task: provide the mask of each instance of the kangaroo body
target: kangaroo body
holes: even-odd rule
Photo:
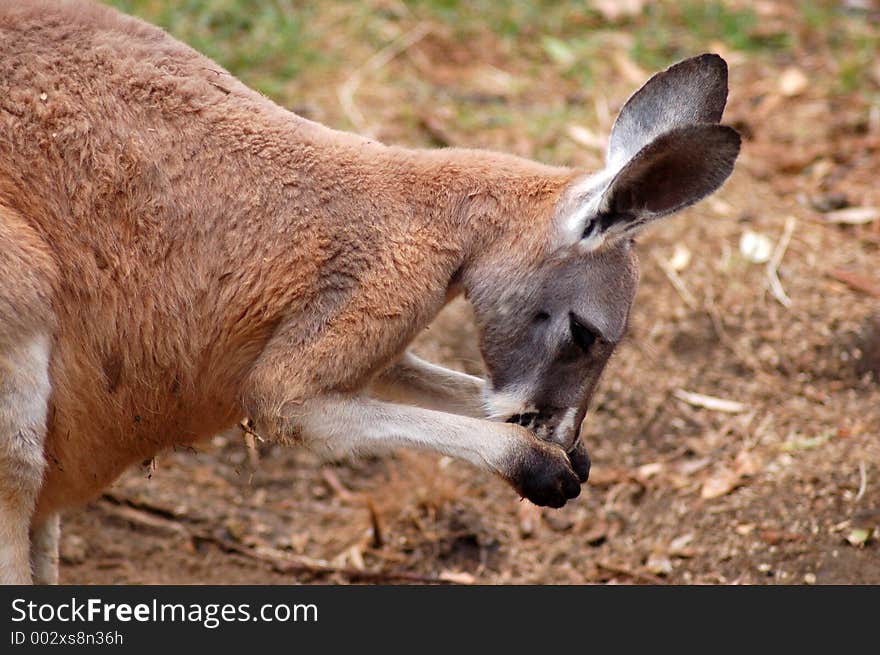
[[[79,2],[92,16],[56,10],[49,23],[45,9],[19,14],[0,42],[0,78],[8,88],[0,97],[0,199],[6,252],[25,240],[41,257],[20,257],[3,273],[2,294],[14,289],[22,275],[47,281],[39,299],[58,327],[51,337],[50,377],[53,389],[46,444],[48,467],[38,506],[41,514],[84,501],[115,478],[126,467],[170,446],[210,436],[241,419],[245,378],[273,334],[286,327],[287,380],[299,390],[283,400],[290,402],[338,389],[357,390],[400,353],[454,293],[451,284],[467,253],[492,231],[492,224],[473,225],[463,234],[464,208],[442,205],[469,182],[479,194],[480,170],[469,181],[467,167],[490,164],[466,153],[408,152],[327,128],[290,114],[242,85],[215,64],[149,25]],[[567,176],[560,170],[558,189],[542,183],[548,169],[500,154],[490,165],[508,167],[507,175],[534,174],[550,204]],[[435,189],[423,189],[427,175],[434,179]]]
[[[558,246],[560,215],[582,173],[496,153],[464,150],[407,150],[333,130],[294,115],[244,86],[219,66],[156,28],[102,6],[76,0],[69,2],[32,2],[0,8],[0,580],[54,580],[57,575],[57,514],[94,496],[129,466],[173,445],[191,443],[227,429],[247,415],[261,434],[331,449],[408,445],[449,453],[499,473],[537,503],[559,505],[575,494],[586,474],[575,455],[536,438],[521,417],[534,414],[509,384],[488,402],[488,412],[512,423],[485,422],[487,389],[483,381],[429,365],[404,353],[408,344],[450,299],[462,291],[480,298],[500,259],[513,259],[522,275],[536,271]],[[628,250],[620,248],[594,255],[625,280],[626,298],[636,283]],[[555,422],[574,436],[583,414],[573,392]],[[608,329],[618,340],[629,308]]]

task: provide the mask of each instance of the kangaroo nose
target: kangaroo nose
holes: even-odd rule
[[[588,480],[591,467],[591,461],[587,450],[582,442],[577,441],[572,449],[568,454],[570,462],[574,471],[582,484]]]
[[[581,422],[579,419],[579,411],[577,407],[571,407],[563,410],[553,433],[552,440],[562,446],[566,451],[570,451],[579,440]]]

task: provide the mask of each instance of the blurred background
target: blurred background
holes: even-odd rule
[[[299,2],[291,0],[113,0],[109,3],[168,30],[283,106],[316,121],[398,144],[422,147],[466,146],[502,150],[556,164],[599,168],[614,117],[625,99],[654,72],[700,51],[719,52],[730,64],[730,98],[724,121],[740,130],[745,144],[736,171],[720,193],[641,236],[642,282],[629,334],[610,364],[582,433],[594,459],[592,478],[580,497],[561,510],[540,510],[519,499],[505,483],[456,461],[415,453],[345,462],[321,462],[309,453],[261,443],[249,449],[240,435],[219,436],[194,452],[172,452],[128,474],[87,510],[67,517],[62,549],[62,582],[221,583],[359,582],[540,583],[880,583],[880,99],[880,4],[875,0],[713,2],[622,0],[565,1],[397,0]],[[418,340],[416,349],[429,359],[477,374],[482,370],[468,307],[456,300]]]

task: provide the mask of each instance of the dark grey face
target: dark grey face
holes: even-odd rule
[[[727,65],[718,55],[706,54],[682,61],[655,75],[624,104],[612,130],[604,170],[575,180],[559,197],[545,249],[552,254],[533,267],[510,258],[517,250],[501,239],[501,251],[475,270],[466,284],[481,332],[481,348],[493,387],[486,400],[492,417],[528,426],[540,437],[570,448],[577,442],[579,428],[603,369],[624,332],[637,285],[638,269],[631,239],[644,225],[684,209],[717,190],[731,174],[740,148],[740,137],[734,129],[719,124],[727,98]]]
[[[628,239],[593,252],[587,252],[579,243],[565,247],[535,270],[519,276],[511,275],[505,280],[485,280],[479,286],[493,291],[484,295],[477,290],[472,299],[481,335],[481,350],[493,388],[487,402],[496,418],[519,423],[533,430],[540,438],[555,441],[568,450],[577,442],[580,426],[603,369],[625,331],[638,280],[638,263]]]

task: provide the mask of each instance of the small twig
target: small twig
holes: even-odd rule
[[[880,282],[876,282],[863,276],[841,269],[832,269],[826,272],[828,276],[841,282],[853,289],[874,297],[880,297]]]
[[[328,468],[323,468],[321,472],[323,479],[335,494],[345,503],[365,506],[369,513],[372,535],[370,541],[370,547],[376,549],[382,548],[385,542],[379,514],[372,500],[368,495],[355,493],[347,489],[333,470]]]
[[[173,521],[188,518],[172,509],[152,504],[144,501],[136,500],[109,491],[101,494],[101,500],[106,501],[111,504],[119,506],[126,506],[163,519]]]
[[[166,535],[175,536],[189,537],[189,531],[181,524],[173,520],[124,504],[118,504],[105,498],[98,503],[102,511],[133,525],[146,528]]]
[[[783,232],[767,264],[766,273],[768,286],[771,292],[780,304],[786,307],[790,307],[792,303],[791,299],[786,293],[778,276],[778,269],[787,249],[796,226],[797,222],[794,217],[789,216],[786,220]]]
[[[240,429],[247,435],[252,436],[256,441],[263,442],[264,440],[254,429],[254,425],[253,421],[249,418],[244,418],[239,424]]]
[[[253,435],[248,433],[244,433],[243,437],[248,457],[249,463],[252,469],[257,469],[259,465],[259,452],[256,445],[256,441]]]
[[[668,261],[667,261],[656,253],[652,253],[655,260],[669,280],[672,285],[685,303],[690,309],[695,310],[699,308],[699,303],[687,287],[684,282]]]
[[[600,568],[612,573],[620,575],[624,575],[638,581],[643,582],[648,584],[661,585],[667,584],[665,580],[651,574],[633,570],[601,561],[595,563]]]
[[[177,521],[172,510],[130,500],[124,497],[109,493],[102,495],[99,507],[108,514],[126,521],[130,524],[155,530],[171,535],[186,538],[195,543],[211,543],[225,552],[233,553],[253,560],[268,564],[278,573],[309,573],[315,575],[341,575],[353,581],[378,582],[398,581],[437,584],[450,584],[456,581],[434,576],[427,576],[406,572],[381,569],[363,570],[352,567],[336,566],[326,561],[292,554],[263,545],[254,547],[242,545],[232,540],[212,534],[206,530],[194,529]]]
[[[345,487],[333,470],[325,467],[321,471],[322,477],[328,486],[343,502],[359,504],[363,503],[363,499],[359,495],[352,492]]]
[[[709,410],[727,413],[740,413],[744,412],[749,408],[744,403],[693,392],[682,389],[677,389],[673,391],[674,397],[692,406]]]
[[[867,488],[867,474],[866,467],[864,461],[860,461],[859,463],[860,485],[856,496],[853,502],[857,502],[861,500],[865,493]]]
[[[441,584],[450,584],[454,582],[439,577],[422,575],[405,572],[380,569],[368,569],[362,570],[354,567],[336,566],[326,561],[302,556],[297,556],[266,547],[252,548],[238,544],[231,540],[204,533],[193,536],[196,540],[213,544],[226,552],[237,554],[270,565],[273,570],[279,573],[309,573],[317,575],[328,575],[333,574],[342,575],[352,581],[379,582],[386,582],[394,580],[418,583]]]
[[[261,442],[264,440],[254,430],[254,426],[253,421],[249,418],[245,418],[239,424],[240,429],[242,430],[244,443],[246,448],[249,463],[252,470],[256,470],[259,466],[259,462],[260,458],[257,446],[257,441]]]
[[[366,499],[366,504],[370,517],[372,536],[370,544],[372,548],[379,549],[383,547],[385,542],[383,531],[381,525],[379,514],[371,498],[367,497]]]
[[[368,75],[377,71],[386,65],[393,59],[411,47],[427,35],[433,29],[429,24],[423,23],[382,48],[372,56],[362,65],[354,71],[338,89],[337,93],[344,112],[356,129],[363,134],[369,135],[369,130],[364,116],[355,103],[355,95],[364,78]]]

